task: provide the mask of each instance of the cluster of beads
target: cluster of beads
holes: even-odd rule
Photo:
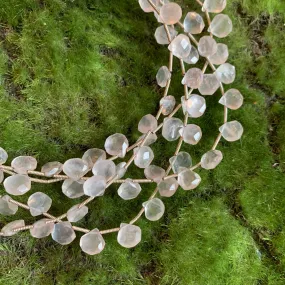
[[[238,121],[227,122],[227,109],[239,109],[243,102],[243,97],[237,89],[230,89],[224,92],[223,84],[231,84],[235,78],[235,67],[227,62],[229,54],[226,44],[217,43],[213,36],[224,39],[232,30],[232,22],[226,14],[218,14],[211,20],[209,13],[221,13],[226,5],[226,0],[207,0],[203,3],[197,0],[206,16],[209,25],[208,29],[209,35],[202,35],[198,42],[193,35],[200,35],[204,30],[206,25],[202,16],[195,12],[187,13],[182,24],[182,9],[178,4],[164,0],[139,0],[139,4],[144,11],[153,13],[161,25],[155,30],[155,38],[158,44],[167,45],[170,54],[169,66],[161,66],[156,74],[157,84],[165,90],[157,115],[146,114],[138,123],[138,130],[143,134],[134,145],[130,146],[125,135],[117,133],[110,136],[105,141],[104,150],[95,148],[87,150],[81,158],[68,159],[63,165],[59,162],[49,162],[42,167],[40,172],[36,171],[37,163],[35,158],[28,156],[19,156],[12,161],[10,166],[5,165],[9,155],[0,147],[0,180],[3,184],[7,194],[0,197],[0,215],[14,215],[20,207],[29,210],[32,216],[45,216],[32,225],[25,225],[24,220],[16,220],[3,227],[0,236],[11,236],[20,231],[29,229],[32,237],[41,238],[51,235],[53,240],[63,245],[71,243],[76,237],[76,230],[85,233],[80,239],[80,247],[86,253],[92,255],[100,253],[106,245],[102,235],[111,232],[118,232],[117,239],[120,245],[127,248],[135,247],[141,240],[141,229],[134,224],[144,212],[146,218],[151,221],[158,221],[164,214],[165,206],[161,199],[155,197],[158,192],[161,197],[172,197],[180,186],[185,191],[194,189],[201,183],[201,177],[194,170],[200,166],[204,169],[214,169],[223,159],[222,152],[216,149],[221,137],[230,142],[240,139],[244,130]],[[142,204],[143,208],[135,218],[128,223],[123,223],[117,228],[101,231],[96,228],[91,230],[77,227],[73,225],[88,214],[88,204],[95,198],[103,195],[108,187],[114,183],[120,183],[117,193],[123,200],[130,200],[138,197],[142,189],[140,183],[155,183],[156,187],[149,199]],[[202,137],[202,130],[198,125],[188,122],[189,117],[194,120],[206,112],[206,95],[212,96],[220,87],[222,96],[218,102],[224,106],[224,124],[220,126],[218,136],[212,148],[202,156],[200,162],[193,166],[190,154],[179,150],[183,143],[194,145],[198,144]],[[52,199],[42,192],[33,193],[25,204],[16,201],[9,196],[23,195],[31,190],[32,183],[50,183],[62,181],[62,193],[70,199],[78,198],[85,195],[87,199],[71,208],[63,215],[55,217],[48,213],[52,204]],[[174,156],[169,159],[169,166],[167,170],[152,164],[154,154],[150,146],[157,141],[157,132],[162,128],[162,136],[168,141],[179,141]],[[183,76],[184,95],[181,99],[181,103],[177,104],[174,96],[167,94],[171,81],[173,56],[179,59]],[[122,179],[132,163],[144,170],[145,179]],[[202,56],[206,61],[204,68],[189,68],[186,72],[184,64],[195,65]],[[129,160],[116,165],[113,161],[117,158],[123,158],[133,149],[133,155]],[[184,114],[184,121],[174,116],[181,107]],[[47,181],[32,177],[36,175],[51,178]],[[161,115],[165,116],[163,123],[158,122]],[[205,73],[209,65],[213,73]],[[4,173],[11,175],[4,179]],[[180,27],[181,33],[174,26]],[[92,172],[92,176],[85,175]]]

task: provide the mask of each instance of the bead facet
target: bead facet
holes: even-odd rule
[[[217,52],[217,44],[215,40],[212,37],[208,36],[204,36],[200,38],[198,45],[198,50],[201,56],[206,57],[207,57],[211,56]]]
[[[127,162],[123,162],[119,163],[116,167],[116,173],[118,177],[118,179],[121,179],[125,174],[127,170],[125,167],[126,163]]]
[[[190,117],[195,118],[201,117],[204,113],[206,109],[206,103],[205,99],[201,96],[194,94],[192,94],[187,101],[184,96],[183,96],[181,100],[184,113],[185,115],[186,111]]]
[[[8,193],[12,195],[19,196],[24,194],[28,192],[31,188],[31,179],[26,175],[18,174],[7,177],[6,179],[5,179],[3,184],[6,191]]]
[[[163,202],[158,198],[154,198],[150,200],[143,203],[143,206],[145,210],[145,215],[148,220],[152,221],[156,221],[160,219],[163,215],[165,211],[165,207]]]
[[[200,140],[202,136],[202,132],[200,127],[194,124],[188,124],[180,130],[180,134],[182,137],[184,142],[185,142],[191,145],[196,145]]]
[[[37,160],[34,158],[30,156],[19,156],[12,160],[11,165],[15,171],[16,172],[20,174],[27,174],[28,171],[32,171],[36,169],[37,165]]]
[[[153,180],[156,183],[160,183],[163,178],[164,177],[166,173],[164,169],[160,167],[153,165],[149,165],[146,169],[145,167],[144,173],[146,178],[149,179]]]
[[[157,83],[160,87],[166,87],[167,83],[167,81],[171,78],[171,74],[168,68],[169,67],[163,66],[158,70],[156,77]]]
[[[121,185],[118,190],[118,194],[121,198],[125,200],[129,200],[133,199],[137,197],[141,191],[141,187],[138,183],[134,182],[130,179],[125,179],[127,180],[123,183]]]
[[[66,161],[63,166],[63,170],[65,174],[69,177],[74,180],[78,180],[81,178],[88,172],[89,168],[86,162],[79,158],[74,158]]]
[[[92,173],[96,176],[100,176],[104,177],[106,181],[107,181],[114,176],[115,176],[116,172],[116,166],[114,162],[110,160],[100,160],[96,162],[92,169]]]
[[[134,149],[135,158],[134,159],[134,164],[140,168],[145,168],[150,165],[154,157],[154,156],[153,152],[151,148],[147,146],[141,146],[143,147],[138,147]]]
[[[107,153],[111,155],[118,156],[122,158],[126,155],[126,152],[129,145],[127,138],[122,134],[117,133],[115,134],[110,136],[106,139],[105,144],[105,148]]]
[[[223,158],[223,154],[218,150],[210,150],[202,156],[201,161],[201,167],[208,170],[216,168],[217,165],[221,162]]]
[[[229,53],[227,45],[220,43],[217,44],[217,49],[216,53],[215,53],[209,57],[210,62],[213,64],[220,65],[226,62],[229,56]]]
[[[84,182],[83,187],[83,188],[85,195],[92,197],[103,196],[106,188],[106,181],[104,177],[100,176],[93,176]]]
[[[175,56],[181,59],[188,57],[190,53],[191,49],[191,44],[189,39],[186,35],[180,34],[176,37],[175,37],[168,47],[168,48],[173,54]]]
[[[42,172],[48,177],[51,177],[58,174],[62,171],[63,165],[59,162],[49,162],[42,166],[41,171]]]
[[[117,240],[120,245],[126,248],[131,248],[136,246],[141,240],[141,229],[137,226],[129,224],[121,223],[119,232],[118,233]]]
[[[203,10],[212,13],[219,13],[223,11],[225,9],[227,1],[225,0],[205,0],[203,6]]]
[[[105,242],[99,230],[97,229],[93,229],[93,230],[87,233],[81,237],[80,242],[80,246],[83,252],[88,253],[86,254],[93,255],[98,254],[103,250],[105,246]]]
[[[190,52],[188,56],[183,58],[183,61],[188,64],[196,64],[198,62],[199,58],[199,54],[197,49],[192,45],[191,48]]]
[[[169,44],[169,39],[168,39],[166,31],[164,26],[162,25],[163,26],[158,27],[155,32],[155,38],[158,44],[164,45]],[[170,35],[171,41],[175,38],[178,33],[175,29],[170,26],[168,26],[169,33]]]
[[[198,13],[194,12],[188,12],[184,20],[184,31],[193,34],[200,34],[203,30],[205,26],[204,20],[203,19]]]
[[[235,67],[232,65],[228,63],[223,63],[225,64],[220,65],[215,72],[215,74],[218,80],[225,84],[230,84],[234,82],[236,74]]]
[[[182,80],[182,84],[185,85],[186,85],[191,88],[195,89],[199,88],[202,83],[203,79],[203,72],[198,68],[192,68],[187,71]]]
[[[30,212],[32,216],[37,216],[47,212],[50,208],[52,203],[52,199],[44,193],[40,192],[36,192],[30,196],[27,203],[30,209]]]
[[[228,36],[232,31],[233,26],[232,23],[232,22],[228,15],[223,14],[219,14],[214,17],[208,29],[208,32],[212,33],[214,35],[219,38],[224,38]]]
[[[219,103],[225,106],[230,109],[235,110],[239,109],[242,106],[243,102],[243,97],[241,93],[236,89],[230,89],[223,95],[219,101]]]
[[[201,85],[198,90],[203,95],[212,95],[216,92],[220,85],[220,83],[215,74],[204,74],[203,77],[203,81]]]
[[[232,121],[226,123],[219,128],[219,130],[221,133],[224,139],[225,139],[230,142],[236,141],[240,139],[243,133],[243,128],[241,124],[237,121]]]
[[[52,236],[53,240],[57,242],[62,245],[66,245],[71,243],[76,237],[75,233],[70,222],[59,222],[54,225],[54,230],[53,228]]]
[[[181,151],[183,152],[180,152],[176,155],[170,158],[169,161],[171,166],[174,173],[178,173],[184,169],[186,168],[190,168],[192,165],[192,159],[189,153],[185,152]]]
[[[63,194],[72,199],[78,198],[84,195],[83,186],[83,185],[85,181],[83,180],[73,181],[75,180],[69,179],[65,179],[62,185],[62,190]]]
[[[176,102],[175,97],[171,95],[170,95],[163,97],[160,101],[160,105],[162,109],[161,113],[166,116],[167,115],[169,115],[173,110],[175,106]]]
[[[141,133],[145,134],[149,132],[149,131],[152,132],[155,130],[156,130],[157,126],[158,125],[157,120],[153,115],[149,114],[147,115],[145,115],[140,121],[138,125],[138,129]]]
[[[14,231],[15,229],[20,228],[25,226],[25,224],[24,220],[16,220],[7,224],[2,228],[1,233],[5,236],[11,236],[16,235],[14,234],[18,233],[18,231]]]
[[[174,195],[178,187],[178,183],[176,179],[172,177],[173,178],[169,178],[162,181],[158,184],[158,190],[161,196],[166,197],[170,197]]]
[[[6,163],[7,159],[8,159],[8,155],[6,151],[1,147],[0,148],[0,165],[1,165],[5,163]]]
[[[84,154],[82,158],[82,160],[86,162],[89,168],[90,170],[98,160],[105,160],[106,158],[106,152],[104,150],[96,148],[92,148],[92,149],[87,150]]]
[[[183,190],[190,190],[194,189],[199,185],[201,181],[201,177],[196,173],[193,171],[189,169],[185,169],[178,174],[178,182],[180,186],[181,186]]]
[[[178,139],[179,137],[179,131],[183,126],[183,124],[181,120],[177,118],[166,118],[165,117],[164,122],[162,129],[162,135],[166,140],[170,141],[174,141]]]

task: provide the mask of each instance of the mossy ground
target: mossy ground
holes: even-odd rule
[[[222,285],[285,284],[285,198],[284,194],[285,146],[285,33],[285,4],[278,0],[230,0],[226,11],[233,19],[235,30],[227,40],[231,55],[230,61],[236,66],[238,73],[236,82],[231,86],[240,89],[245,98],[244,108],[230,114],[230,119],[240,120],[246,131],[241,141],[232,144],[222,141],[219,148],[224,154],[224,162],[212,172],[200,171],[203,182],[197,190],[187,193],[181,190],[173,197],[165,200],[167,211],[163,219],[154,223],[142,219],[139,224],[143,231],[143,239],[139,246],[131,250],[120,247],[116,241],[116,234],[106,235],[106,248],[100,255],[91,257],[82,253],[78,245],[79,238],[70,246],[61,247],[50,239],[37,240],[30,238],[28,232],[0,240],[0,285],[29,284],[143,284]],[[62,161],[79,156],[89,147],[102,147],[106,137],[113,132],[124,132],[132,142],[138,137],[137,122],[146,113],[155,113],[161,94],[154,81],[156,70],[167,62],[167,50],[154,42],[153,34],[157,25],[151,15],[144,14],[135,0],[114,1],[86,0],[63,1],[59,0],[10,0],[0,2],[0,143],[9,153],[11,158],[21,154],[34,155],[42,163],[54,160]],[[90,206],[90,215],[78,225],[103,229],[116,226],[121,222],[127,222],[135,213],[152,189],[145,187],[140,201],[124,202],[115,195],[115,188]],[[209,99],[209,112],[199,123],[209,138],[196,148],[185,148],[197,159],[209,146],[221,121],[221,111],[214,97]],[[61,195],[60,185],[46,186],[34,185],[33,191],[45,191],[54,199],[52,213],[59,215],[74,203]],[[176,146],[163,142],[155,146],[156,163],[166,166],[166,157],[172,154]],[[183,91],[178,82],[170,91],[179,100]],[[194,1],[183,1],[184,8],[191,10]],[[29,223],[34,222],[24,210],[19,210]],[[0,226],[12,219],[1,217]],[[136,170],[132,170],[134,177],[141,173]]]

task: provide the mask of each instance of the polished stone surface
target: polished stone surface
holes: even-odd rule
[[[219,38],[224,38],[228,36],[232,31],[233,27],[232,22],[228,15],[223,14],[219,14],[214,17],[209,28],[208,27],[208,32],[210,32],[215,36]]]
[[[121,223],[119,232],[118,233],[117,240],[120,245],[126,248],[131,248],[136,246],[141,240],[141,230],[138,226],[122,223]]]
[[[191,49],[191,44],[189,39],[186,35],[180,34],[169,44],[168,48],[173,54],[175,56],[181,59],[185,58],[188,56],[189,56]]]
[[[198,13],[194,12],[188,12],[184,20],[184,31],[193,34],[200,34],[203,30],[205,26],[205,24],[203,18]]]
[[[155,131],[158,125],[157,119],[152,115],[150,114],[146,114],[148,115],[143,116],[141,120],[139,121],[138,128],[139,132],[143,133],[144,134],[148,133],[149,131],[151,132]]]
[[[215,40],[212,37],[208,36],[204,36],[200,38],[198,45],[198,50],[200,55],[204,57],[208,57],[211,56],[217,52],[217,44]]]
[[[218,79],[215,74],[204,74],[203,77],[203,81],[201,85],[198,89],[202,96],[203,95],[212,95],[217,91],[220,86],[220,83]]]
[[[93,255],[98,254],[103,250],[105,246],[105,242],[103,238],[103,237],[98,229],[94,229],[88,233],[84,234],[80,239],[80,246],[83,252],[88,253],[86,254]]]
[[[62,190],[63,194],[72,199],[78,198],[84,195],[83,186],[83,185],[85,181],[83,180],[73,181],[75,180],[69,179],[65,179],[62,185]]]
[[[52,200],[49,196],[44,193],[40,192],[36,192],[29,197],[27,204],[30,208],[30,212],[32,216],[36,216],[41,215],[44,213],[48,212],[52,204]]]
[[[105,142],[105,146],[104,144],[107,153],[111,155],[118,156],[122,158],[125,156],[127,149],[129,145],[128,141],[125,135],[117,133],[108,137]]]
[[[31,188],[31,182],[30,178],[26,175],[18,174],[7,177],[4,181],[3,184],[6,191],[8,193],[12,195],[18,196],[23,195],[28,192]]]
[[[163,197],[170,197],[174,195],[177,190],[178,186],[179,186],[177,180],[174,178],[169,178],[162,181],[158,184],[158,188],[159,194]]]
[[[0,198],[0,214],[3,215],[7,216],[10,215],[14,215],[18,210],[18,206],[15,204],[10,202],[11,197],[7,195],[5,195]]]
[[[141,191],[141,187],[138,183],[134,182],[130,179],[125,179],[127,180],[123,183],[122,183],[118,189],[118,194],[122,199],[126,200],[130,200],[135,198],[139,195]]]
[[[62,245],[66,245],[71,243],[76,237],[75,231],[74,231],[70,222],[59,222],[54,225],[54,228],[52,232],[52,236],[53,240],[57,242]]]
[[[201,129],[198,125],[192,124],[188,124],[180,130],[180,134],[182,137],[184,142],[189,144],[191,145],[195,145],[199,142],[202,137],[202,133]]]
[[[48,177],[51,177],[58,174],[62,171],[63,167],[62,163],[56,161],[54,162],[49,162],[42,166],[41,171],[42,172]]]
[[[116,175],[116,166],[114,162],[110,160],[98,160],[94,165],[92,169],[92,173],[96,176],[100,176],[104,177],[107,182],[108,180]]]
[[[201,96],[200,95],[192,94],[187,101],[184,96],[183,96],[181,100],[184,113],[188,112],[189,117],[193,118],[197,118],[202,116],[204,113],[206,109],[206,103],[205,99]]]
[[[85,205],[79,208],[79,204],[77,204],[70,208],[67,212],[67,218],[69,222],[77,222],[81,220],[83,218],[88,214],[88,207],[86,206]]]
[[[164,4],[160,9],[160,17],[163,22],[164,23],[168,25],[172,25],[177,23],[180,20],[182,16],[182,10],[180,6],[177,4],[172,2],[170,3]]]
[[[92,197],[103,196],[106,188],[106,181],[104,177],[100,176],[94,176],[85,181],[84,185],[83,183],[83,188],[85,195]]]
[[[235,110],[239,109],[242,106],[243,102],[243,97],[239,90],[235,89],[229,89],[221,98],[219,101],[219,103],[225,106],[230,109]]]
[[[84,176],[89,170],[88,164],[81,159],[79,158],[74,158],[67,160],[63,165],[63,172],[69,177],[74,180],[78,180]]]
[[[179,130],[183,127],[183,123],[180,119],[176,118],[165,118],[164,120],[164,124],[162,130],[162,135],[166,140],[170,141],[174,141],[178,139],[180,135],[179,132]]]
[[[230,142],[236,141],[240,139],[244,131],[242,125],[237,121],[230,121],[221,126],[219,129],[224,139],[225,139]]]
[[[201,177],[196,173],[193,171],[189,169],[185,169],[178,174],[178,182],[180,186],[181,186],[183,190],[190,190],[194,189],[199,185],[201,181]]]
[[[166,174],[165,170],[162,168],[155,165],[149,165],[144,171],[145,177],[148,179],[150,179],[157,183],[161,182],[161,181]]]
[[[82,158],[82,160],[86,162],[88,165],[89,169],[91,169],[98,160],[105,160],[106,158],[106,152],[104,150],[96,148],[91,148],[93,149],[88,149],[84,154]]]
[[[37,165],[37,160],[34,158],[30,156],[21,156],[14,158],[11,163],[11,165],[17,173],[22,174],[27,174],[28,171],[32,171],[36,169]]]
[[[201,167],[205,169],[212,169],[216,168],[218,164],[222,161],[223,157],[223,154],[218,150],[210,150],[202,156],[201,161]]]
[[[145,210],[145,215],[148,220],[152,221],[156,221],[160,219],[163,215],[165,211],[165,207],[163,202],[158,198],[154,198],[150,200],[143,203],[143,206]]]
[[[37,221],[33,224],[33,228],[29,230],[32,237],[39,238],[43,238],[49,236],[52,232],[54,228],[54,223],[45,223],[50,220],[48,219],[42,219],[38,221]]]

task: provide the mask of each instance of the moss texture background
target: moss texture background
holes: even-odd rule
[[[230,119],[240,120],[246,130],[242,140],[232,144],[222,141],[219,148],[224,154],[223,163],[212,172],[199,171],[204,183],[193,192],[178,191],[174,197],[165,200],[167,212],[161,221],[152,223],[142,218],[138,224],[143,229],[143,239],[139,246],[131,250],[120,247],[116,241],[116,233],[105,236],[106,248],[100,255],[91,257],[82,253],[78,245],[80,233],[72,245],[62,247],[48,238],[40,240],[32,239],[27,232],[0,240],[0,285],[29,284],[143,284],[222,285],[285,284],[285,130],[285,2],[278,0],[229,0],[226,12],[232,17],[235,29],[226,41],[230,50],[230,62],[236,66],[238,72],[236,82],[227,88],[234,87],[239,89],[245,97],[244,108],[230,113]],[[159,67],[167,63],[168,55],[166,47],[158,46],[153,37],[157,24],[153,16],[142,12],[136,0],[105,1],[101,0],[10,0],[0,2],[0,145],[10,153],[10,158],[23,154],[34,155],[41,164],[55,160],[64,161],[71,157],[79,157],[90,147],[102,147],[107,136],[116,132],[122,132],[133,142],[138,138],[137,123],[144,114],[156,112],[161,93],[155,82],[155,75]],[[105,229],[129,221],[152,190],[146,186],[139,200],[127,202],[117,198],[115,186],[110,192],[90,205],[90,214],[78,226]],[[206,98],[210,110],[199,122],[206,139],[195,148],[185,147],[196,160],[208,149],[222,120],[221,109],[217,105],[217,97]],[[58,215],[70,208],[75,202],[63,197],[59,184],[50,186],[34,185],[33,191],[44,191],[53,198],[52,214]],[[175,145],[161,140],[154,148],[156,156],[155,164],[167,166],[167,158],[175,151]],[[195,0],[179,1],[185,12],[198,9]],[[177,80],[170,92],[179,100],[184,89]],[[17,214],[24,216],[28,224],[34,221],[23,209]],[[0,227],[15,218],[0,217]],[[141,172],[132,168],[131,173],[136,178]],[[176,65],[177,78],[181,75]],[[0,192],[5,193],[1,185]]]

